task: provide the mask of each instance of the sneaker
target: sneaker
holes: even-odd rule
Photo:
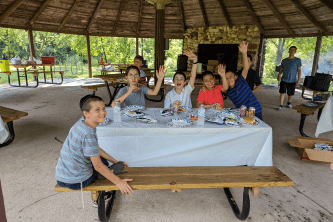
[[[282,110],[282,106],[280,106],[276,109],[279,111]]]
[[[93,201],[93,207],[98,208],[98,204],[97,201]]]
[[[113,172],[113,174],[117,175],[121,173],[124,167],[124,163],[121,161],[119,161],[119,162],[112,165],[107,168],[111,169],[109,170]]]
[[[290,108],[291,110],[292,106],[290,103],[289,103],[287,103],[286,107]]]

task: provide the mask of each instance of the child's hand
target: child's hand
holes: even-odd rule
[[[121,161],[124,163],[124,167],[128,167],[129,166],[128,163],[124,162],[126,161]]]
[[[188,55],[188,57],[191,61],[192,59],[195,64],[197,61],[197,57],[192,51],[186,50],[185,49],[184,53],[187,57]]]
[[[166,73],[165,66],[161,65],[158,72],[158,70],[156,70],[156,75],[158,79],[163,79],[164,78]]]
[[[206,89],[206,87],[203,87],[199,90],[205,92],[206,92],[207,87]]]
[[[173,106],[178,105],[178,106],[181,105],[182,102],[178,100],[176,100],[175,102],[174,100]]]
[[[247,51],[248,43],[246,41],[242,41],[239,46],[239,50],[243,53],[246,53]]]
[[[213,106],[211,107],[213,107],[217,108],[221,106],[220,103],[215,103],[211,105]]]
[[[138,90],[138,87],[135,85],[130,85],[128,90],[129,92],[133,92],[134,90],[134,92]]]
[[[282,75],[278,74],[277,79],[279,82],[281,80],[281,76]]]
[[[119,189],[122,193],[128,194],[132,195],[133,190],[129,184],[128,185],[127,181],[131,181],[134,179],[120,179],[119,182],[118,182],[115,184]]]
[[[218,67],[218,73],[221,77],[225,77],[226,66],[222,64],[219,64]]]

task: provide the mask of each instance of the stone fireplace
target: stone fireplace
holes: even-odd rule
[[[206,31],[202,28],[198,28],[188,29],[185,34],[184,45],[183,50],[190,50],[197,54],[199,48],[199,44],[239,44],[242,40],[249,41],[248,52],[253,58],[253,68],[255,68],[257,63],[258,52],[260,41],[260,33],[258,27],[250,25],[244,25],[240,26],[234,26],[230,29],[229,26],[213,26],[206,29]],[[242,56],[240,51],[238,55],[237,70],[239,70],[242,68]],[[193,63],[188,63],[188,71],[190,71]]]

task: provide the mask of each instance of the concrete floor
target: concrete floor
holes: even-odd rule
[[[71,127],[81,116],[79,105],[79,99],[91,91],[79,87],[85,82],[100,82],[95,79],[67,79],[65,83],[59,86],[43,85],[35,89],[29,89],[8,87],[0,88],[0,105],[27,112],[30,114],[14,122],[16,137],[13,143],[6,147],[0,149],[0,175],[7,218],[8,222],[57,222],[61,221],[86,222],[98,221],[97,209],[92,206],[90,192],[83,192],[84,205],[82,210],[81,192],[54,193],[55,179],[55,169],[62,145],[59,141],[64,141]],[[322,221],[333,222],[333,173],[328,164],[307,162],[301,161],[294,148],[290,147],[286,140],[300,135],[298,131],[300,116],[295,110],[285,108],[281,111],[276,111],[279,98],[278,88],[273,86],[265,86],[255,94],[263,108],[263,117],[265,122],[273,128],[273,164],[293,180],[295,184],[293,187],[279,187],[261,188],[259,197],[250,196],[251,202],[251,211],[247,221],[263,222],[270,221]],[[110,221],[129,222],[162,222],[166,221],[179,222],[238,221],[232,211],[222,189],[190,189],[180,193],[173,193],[169,190],[134,191],[133,196],[118,194]],[[306,120],[304,130],[309,136],[314,136],[317,123],[316,116],[309,116]],[[240,202],[242,195],[242,188],[233,188],[232,191],[236,200]],[[293,98],[292,105],[304,102],[298,90]],[[106,100],[108,97],[105,88],[98,90],[97,94]],[[163,107],[163,103],[154,103],[147,101],[146,107]],[[194,104],[200,88],[196,88],[192,96],[192,103]],[[319,136],[321,138],[333,138],[333,131]],[[226,107],[234,107],[229,100],[225,100]]]

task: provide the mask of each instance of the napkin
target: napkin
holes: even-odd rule
[[[333,130],[333,96],[330,96],[330,97],[326,103],[325,107],[323,109],[321,116],[317,125],[315,136],[318,137],[319,134]]]
[[[5,124],[2,119],[0,115],[0,144],[4,143],[8,137],[9,136],[9,132],[7,130],[5,126]]]

